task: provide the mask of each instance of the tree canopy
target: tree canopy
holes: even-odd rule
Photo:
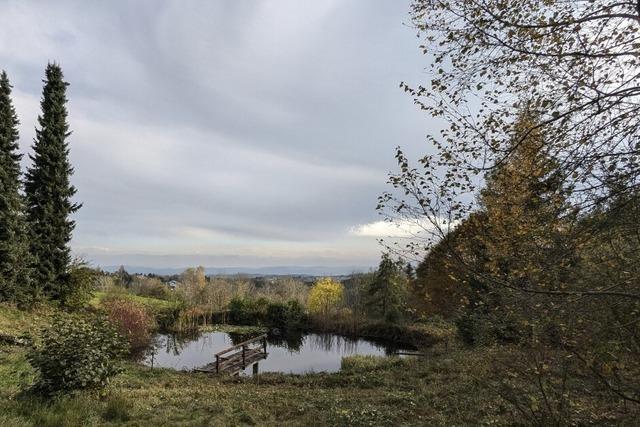
[[[11,97],[12,88],[5,70],[0,75],[0,301],[8,300],[24,304],[30,302],[32,295],[31,283],[29,271],[29,261],[28,246],[24,213],[24,201],[21,192],[22,187],[21,178],[20,163],[22,156],[19,152],[18,118]]]
[[[69,153],[68,138],[70,134],[67,118],[66,91],[68,84],[65,80],[60,66],[56,64],[49,64],[46,69],[41,105],[42,111],[38,118],[39,126],[33,146],[32,163],[26,174],[25,186],[30,234],[30,250],[33,257],[34,280],[44,294],[55,299],[64,299],[66,290],[71,257],[70,242],[75,223],[70,216],[81,207],[72,200],[77,190],[69,181],[73,171],[68,157]]]

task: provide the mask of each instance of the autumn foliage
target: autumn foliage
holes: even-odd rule
[[[125,299],[112,299],[104,303],[104,307],[109,321],[116,327],[118,331],[129,342],[131,354],[137,354],[149,345],[151,338],[151,330],[154,324],[153,318],[144,306],[133,301]]]
[[[309,311],[312,313],[318,314],[326,318],[331,314],[335,313],[340,303],[342,302],[344,291],[343,285],[330,278],[324,278],[319,280],[318,280],[309,293],[308,304]]]

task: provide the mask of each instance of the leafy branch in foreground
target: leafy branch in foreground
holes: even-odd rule
[[[466,331],[489,331],[489,335],[529,347],[532,359],[503,372],[537,379],[537,401],[550,403],[526,408],[536,422],[578,419],[580,396],[565,396],[561,389],[562,379],[585,377],[620,400],[635,403],[640,395],[639,373],[640,347],[637,328],[640,323],[640,231],[637,219],[640,196],[640,126],[637,120],[640,104],[640,6],[637,2],[595,1],[414,0],[411,19],[425,42],[421,47],[430,60],[430,83],[424,86],[400,85],[428,115],[444,118],[448,125],[440,134],[428,136],[434,150],[413,166],[399,147],[396,154],[399,170],[388,179],[393,189],[380,196],[378,209],[391,221],[418,224],[416,234],[384,243],[394,251],[417,259],[426,256],[430,266],[419,271],[449,274],[456,284],[460,319],[468,319]],[[534,375],[541,359],[554,364],[542,377]],[[511,400],[521,405],[532,391],[527,386],[516,391],[523,395]],[[418,295],[429,295],[429,281],[417,280],[422,286]],[[559,363],[565,357],[571,357],[572,363]],[[544,395],[561,401],[547,402]],[[441,259],[445,268],[435,268]]]

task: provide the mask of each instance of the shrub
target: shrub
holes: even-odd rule
[[[242,298],[234,298],[229,302],[230,320],[231,322],[237,324],[247,324],[250,317],[250,315],[246,301]]]
[[[39,375],[34,386],[35,391],[46,394],[52,394],[80,389],[101,388],[107,385],[110,378],[120,371],[119,361],[126,352],[126,344],[122,338],[108,321],[102,317],[84,318],[77,315],[56,316],[50,326],[42,331],[42,343],[28,354],[28,359],[32,366],[38,371]]]
[[[307,323],[307,317],[303,307],[297,300],[291,300],[284,303],[271,303],[267,306],[266,319],[266,323],[274,327],[290,329],[297,329],[304,328]]]
[[[308,326],[308,317],[303,306],[296,300],[290,300],[285,304],[286,310],[286,314],[287,324],[290,329],[294,329],[305,328]]]
[[[116,328],[122,337],[126,339],[129,344],[130,353],[135,355],[148,346],[151,340],[151,329],[154,324],[153,318],[144,306],[131,300],[125,299],[111,299],[104,304],[104,308],[107,314],[107,318]]]
[[[344,288],[342,284],[330,278],[324,278],[319,280],[318,280],[311,290],[308,299],[308,303],[310,311],[321,315],[325,318],[336,311],[343,298]]]
[[[517,325],[517,320],[507,315],[503,316],[498,319],[493,318],[479,310],[468,309],[461,312],[455,322],[456,328],[459,336],[464,343],[468,345],[487,345],[495,343],[517,343],[522,339],[523,333]]]
[[[229,315],[231,323],[238,324],[249,325],[262,324],[266,319],[269,302],[263,298],[254,299],[244,298],[233,298],[229,304]]]
[[[151,278],[143,276],[139,276],[134,279],[130,287],[130,290],[137,295],[155,298],[159,299],[168,300],[172,298],[173,291],[170,290],[167,285],[163,284],[158,278]]]
[[[60,293],[60,301],[63,306],[71,310],[76,310],[83,307],[87,304],[91,297],[96,284],[97,276],[96,270],[92,269],[83,260],[74,260],[67,274],[62,279],[62,285]]]
[[[287,322],[286,307],[284,303],[270,303],[267,308],[266,319],[267,323],[271,326],[280,328],[284,328],[287,326]]]

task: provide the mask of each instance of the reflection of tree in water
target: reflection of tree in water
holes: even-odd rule
[[[308,350],[312,352],[337,353],[343,356],[365,352],[372,347],[379,352],[390,355],[400,350],[416,350],[410,346],[401,345],[379,340],[351,338],[328,333],[324,334],[314,334],[306,335],[302,333],[282,330],[277,333],[269,333],[267,339],[268,345],[285,349],[292,353],[301,354],[306,339],[308,342]],[[215,347],[215,336],[222,333],[203,334],[163,334],[154,336],[152,342],[143,355],[146,364],[153,366],[156,354],[163,353],[173,356],[179,356],[185,351],[196,353],[213,353],[211,349]],[[231,345],[235,345],[260,335],[260,333],[241,334],[237,333],[228,333]],[[198,341],[194,346],[187,348],[193,341]]]
[[[310,336],[311,337],[310,344],[310,348],[315,351],[331,352],[337,349],[341,354],[350,353],[354,353],[357,349],[358,341],[331,334],[315,334]]]
[[[162,350],[168,354],[176,356],[180,355],[186,345],[189,343],[200,339],[200,334],[167,334],[157,335],[152,339],[152,343],[146,351],[145,356],[149,358],[157,354]]]
[[[303,344],[305,336],[302,332],[288,331],[282,331],[279,333],[268,333],[267,340],[268,344],[271,345],[285,348],[291,352],[299,352]],[[243,334],[237,333],[229,333],[233,346],[261,335],[260,333],[247,333]]]
[[[404,344],[395,343],[391,341],[388,341],[376,339],[368,339],[367,341],[378,349],[382,349],[387,356],[395,354],[400,351],[414,351],[418,349],[415,346]]]
[[[411,346],[399,346],[396,344],[385,341],[377,340],[351,338],[343,336],[331,334],[314,334],[310,336],[310,347],[313,351],[336,352],[345,355],[357,353],[359,345],[369,345],[378,350],[384,351],[385,355],[390,355]]]
[[[252,333],[243,333],[231,332],[227,334],[230,337],[232,345],[236,345],[261,335],[260,333],[250,332]]]
[[[270,345],[272,345],[286,348],[289,352],[299,353],[301,349],[305,339],[305,335],[301,332],[291,331],[286,331],[285,333],[275,334],[269,334],[267,340]]]

